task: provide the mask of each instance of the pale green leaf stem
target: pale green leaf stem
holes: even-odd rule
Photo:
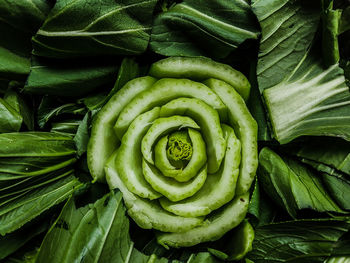
[[[158,243],[166,248],[191,246],[204,242],[217,240],[227,232],[241,223],[247,211],[249,200],[249,189],[254,179],[257,163],[257,124],[248,111],[245,101],[249,95],[250,85],[244,75],[227,65],[204,58],[171,57],[155,63],[151,66],[150,77],[138,78],[129,82],[114,95],[98,114],[93,124],[92,138],[89,143],[88,156],[89,166],[96,178],[104,179],[104,173],[98,170],[104,168],[106,172],[106,179],[111,189],[118,188],[122,193],[127,212],[137,225],[146,229],[154,229],[161,232],[158,236]],[[239,247],[236,257],[241,258],[251,249],[252,231],[241,231],[245,237],[241,238],[248,245]],[[95,125],[104,125],[96,129]]]

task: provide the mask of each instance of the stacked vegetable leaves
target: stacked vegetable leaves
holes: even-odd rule
[[[0,260],[7,262],[273,262],[346,262],[350,260],[350,4],[348,0],[212,0],[185,0],[181,1],[167,0],[0,0]],[[151,64],[168,57],[192,57],[226,64],[248,77],[251,88],[247,105],[258,126],[259,164],[255,178],[247,187],[248,212],[237,227],[215,239],[185,248],[166,248],[157,242],[162,235],[156,231],[139,227],[130,215],[132,204],[125,195],[128,191],[119,184],[104,181],[107,159],[111,168],[115,166],[109,158],[120,145],[109,123],[101,120],[110,105],[117,101],[126,83],[138,78],[149,78]],[[91,142],[102,142],[95,139],[102,138],[103,146],[112,150],[91,152]],[[192,72],[180,77],[207,83]],[[175,77],[168,72],[166,76],[153,76],[157,78]],[[239,139],[241,134],[233,124]],[[99,169],[97,174],[91,163]]]

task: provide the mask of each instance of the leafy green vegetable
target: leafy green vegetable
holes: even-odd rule
[[[72,197],[67,203],[59,216],[45,237],[39,251],[36,262],[73,262],[77,261],[94,262],[143,262],[166,263],[169,261],[164,258],[159,258],[155,255],[146,255],[136,249],[130,238],[129,231],[129,221],[125,214],[126,210],[122,203],[122,196],[120,192],[111,192],[92,204],[77,208]],[[217,262],[207,253],[201,253],[191,256],[187,262]]]
[[[44,21],[50,9],[50,6],[48,2],[44,0],[22,0],[14,1],[0,0],[0,33],[1,37],[0,42],[0,77],[9,80],[18,80],[23,81],[25,80],[30,68],[30,56],[32,48],[31,43],[31,38]]]
[[[91,119],[90,114],[87,113],[84,117],[82,121],[79,125],[76,135],[74,136],[74,140],[76,144],[77,151],[77,155],[80,156],[87,151],[87,146],[89,138],[89,134],[88,130],[89,130],[90,117]]]
[[[49,96],[44,96],[41,101],[37,111],[37,121],[40,128],[44,128],[47,123],[51,120],[58,116],[60,116],[64,114],[71,115],[84,115],[86,112],[84,105],[77,103],[67,103],[63,104],[56,98]]]
[[[32,109],[28,105],[26,101],[16,92],[10,89],[6,90],[3,98],[0,98],[0,133],[5,132],[18,132],[21,128],[23,122],[29,130],[34,130],[34,115]]]
[[[140,73],[140,69],[139,66],[135,60],[127,57],[123,59],[119,69],[115,84],[114,84],[113,88],[109,93],[105,100],[106,103],[118,90],[119,90],[129,81],[137,77],[139,77]]]
[[[214,58],[224,58],[231,52],[237,48],[239,44],[248,39],[257,39],[259,33],[257,28],[256,19],[252,14],[250,6],[243,0],[228,0],[203,1],[185,0],[180,3],[172,5],[157,16],[153,25],[150,45],[151,49],[157,53],[168,56],[210,56]]]
[[[277,85],[263,92],[276,138],[281,143],[286,143],[302,135],[311,135],[315,136],[320,135],[341,137],[347,140],[350,139],[349,129],[350,95],[349,90],[346,84],[342,69],[337,65],[332,66],[325,70],[323,68],[320,61],[313,54],[307,54],[300,63],[293,74]],[[293,96],[293,103],[289,103],[288,107],[284,106],[288,103]]]
[[[111,189],[118,188],[122,191],[128,213],[140,227],[147,229],[153,228],[162,232],[157,237],[158,242],[165,247],[189,247],[203,242],[217,240],[224,234],[241,223],[246,214],[249,202],[248,191],[254,178],[257,165],[257,127],[246,106],[244,99],[248,97],[250,85],[244,75],[228,66],[205,58],[195,58],[173,57],[156,62],[151,66],[149,76],[134,79],[130,81],[112,97],[108,103],[103,107],[94,120],[88,148],[88,166],[95,180],[104,180],[104,168],[107,181]]]
[[[140,1],[136,0],[126,0],[121,2],[117,2],[113,0],[106,0],[102,3],[96,0],[58,0],[49,14],[43,25],[36,34],[33,39],[33,54],[40,56],[63,58],[82,56],[111,55],[123,55],[140,54],[146,50],[150,36],[152,17],[154,7],[157,1],[153,0]]]
[[[46,186],[33,191],[27,192],[12,202],[0,206],[0,234],[4,235],[13,231],[19,228],[51,207],[67,199],[75,189],[81,186],[81,183],[75,177],[71,175]]]
[[[321,17],[323,25],[322,28],[323,29],[322,36],[322,40],[323,56],[325,64],[328,66],[338,63],[340,58],[338,42],[339,26],[340,26],[341,10],[333,10],[333,1],[324,1],[324,9]]]
[[[319,171],[323,182],[328,191],[335,201],[344,209],[349,210],[350,192],[350,158],[350,147],[349,143],[343,140],[335,138],[324,138],[321,146],[318,140],[309,140],[308,143],[301,146],[296,149],[294,154],[301,158],[301,161],[309,165]]]
[[[72,137],[74,137],[76,133],[81,122],[81,120],[67,120],[63,121],[55,122],[51,123],[51,132],[57,132],[66,134]]]
[[[66,61],[48,60],[38,58],[34,58],[32,63],[29,76],[23,91],[27,93],[38,94],[45,94],[69,97],[76,97],[89,94],[90,92],[113,82],[116,72],[117,74],[118,67],[114,61],[108,61],[105,59],[104,61],[90,60],[70,60]]]
[[[17,132],[20,130],[22,123],[22,117],[19,112],[9,105],[6,101],[1,98],[0,99],[0,112],[1,116],[0,121],[0,133],[7,132]]]
[[[257,122],[258,126],[258,140],[261,141],[270,141],[271,139],[270,128],[268,124],[266,113],[260,93],[257,81],[256,70],[257,62],[255,61],[251,67],[249,73],[249,80],[252,86],[250,96],[248,102],[248,107],[253,117]]]
[[[45,157],[45,156],[49,157],[73,155],[75,154],[74,143],[70,137],[62,135],[52,133],[42,132],[24,132],[22,133],[9,133],[0,135],[0,144],[6,146],[0,148],[0,157],[31,157],[36,156]]]
[[[66,199],[74,189],[80,185],[79,181],[73,176],[72,166],[76,160],[75,153],[76,153],[73,139],[70,137],[53,133],[37,132],[22,132],[20,133],[6,133],[0,134],[0,144],[4,146],[0,150],[0,234],[4,235],[17,229],[54,205]]]
[[[339,204],[339,206],[343,208],[343,209],[350,210],[350,179],[340,175],[333,175],[333,176],[323,172],[322,177],[323,181],[334,200]]]
[[[284,157],[283,159],[271,150],[268,148],[263,148],[259,155],[259,163],[260,179],[267,193],[283,207],[284,207],[292,217],[296,217],[297,211],[301,209],[312,209],[321,212],[343,212],[329,195],[323,186],[320,178],[305,166],[292,159]]]
[[[319,139],[309,141],[308,143],[303,145],[297,150],[295,154],[302,159],[303,162],[310,163],[306,161],[313,161],[318,164],[315,168],[321,171],[326,171],[332,174],[332,168],[339,171],[350,175],[350,143],[340,139],[334,138],[322,138],[322,145]],[[329,169],[325,170],[327,167],[328,165]]]
[[[261,176],[259,174],[259,170],[258,168],[257,174],[257,178],[255,182],[254,188],[252,193],[248,211],[248,215],[249,214],[255,217],[251,219],[253,226],[258,226],[267,224],[273,222],[276,215],[279,212],[277,208],[272,201],[263,190],[263,189],[258,181],[258,180]]]
[[[260,42],[260,50],[257,71],[259,87],[264,97],[276,139],[281,143],[286,143],[302,135],[323,135],[340,137],[349,140],[349,121],[350,93],[346,85],[342,69],[335,65],[324,70],[320,56],[316,49],[309,50],[316,31],[316,25],[320,14],[317,1],[284,1],[277,3],[273,1],[257,1],[252,5],[262,28],[262,38]],[[283,19],[275,19],[279,16]]]
[[[256,15],[260,24],[262,32],[259,51],[257,69],[257,77],[260,91],[270,88],[282,82],[285,78],[293,73],[295,68],[302,59],[309,48],[316,31],[320,16],[320,5],[319,1],[303,1],[299,0],[295,1],[285,0],[280,1],[266,0],[253,0],[252,5],[253,11]]]
[[[92,262],[103,261],[119,261],[128,262],[134,246],[128,236],[128,221],[125,215],[125,209],[121,202],[121,193],[110,193],[93,204],[78,208],[77,209],[72,198],[68,202],[65,206],[60,215],[46,236],[40,248],[36,262],[70,262],[83,260]],[[114,236],[121,237],[115,240]]]
[[[349,223],[342,221],[326,219],[320,220],[303,220],[270,224],[256,228],[255,239],[253,243],[253,250],[248,254],[248,258],[252,260],[256,263],[268,261],[272,263],[277,262],[306,263],[323,262],[326,258],[332,254],[333,247],[336,243],[349,229]]]
[[[340,262],[348,260],[350,245],[349,217],[350,211],[350,91],[350,49],[349,0],[211,0],[141,0],[20,0],[16,1],[0,0],[0,236],[0,258],[6,262],[80,262],[209,263],[226,261],[253,262]],[[260,148],[260,163],[256,178],[257,161]],[[42,240],[49,224],[51,229]]]

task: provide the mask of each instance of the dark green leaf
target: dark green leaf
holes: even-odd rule
[[[14,200],[26,194],[27,194],[36,189],[42,188],[45,186],[72,174],[73,170],[64,169],[48,173],[42,176],[31,177],[23,179],[19,182],[15,179],[15,185],[7,186],[5,191],[1,191],[0,196],[0,202],[1,206],[6,204],[10,202],[10,200]],[[9,180],[10,182],[14,180]]]
[[[108,55],[112,54],[119,55],[139,54],[145,51],[148,45],[150,35],[152,16],[156,0],[147,0],[143,1],[135,0],[125,0],[121,1],[109,0],[99,1],[101,0],[58,0],[45,22],[33,39],[34,54],[40,56],[66,58],[81,56]]]
[[[12,202],[10,202],[0,207],[0,234],[4,235],[13,231],[19,228],[51,207],[63,201],[69,197],[75,189],[81,186],[81,183],[73,176],[68,176],[63,179],[53,183],[44,187],[28,193]]]
[[[258,126],[258,140],[261,141],[270,141],[271,139],[270,130],[268,126],[266,114],[266,110],[265,110],[259,90],[257,81],[256,70],[256,61],[252,63],[252,65],[250,69],[249,80],[251,84],[251,90],[248,102],[248,106],[251,113],[253,117],[257,122]]]
[[[338,39],[339,27],[341,14],[341,10],[333,10],[333,1],[331,1],[331,4],[323,10],[321,17],[322,21],[322,44],[323,58],[326,66],[330,66],[339,62],[340,56],[339,52]]]
[[[334,138],[317,138],[319,139],[309,141],[308,143],[302,145],[297,151],[296,155],[304,159],[310,160],[318,163],[327,165],[350,175],[350,143],[340,139]],[[327,171],[329,173],[331,172]]]
[[[302,220],[298,221],[287,222],[271,224],[259,227],[256,229],[252,252],[247,257],[257,263],[263,263],[267,262],[272,263],[288,262],[293,263],[310,263],[323,262],[327,257],[331,255],[333,247],[340,238],[344,234],[349,230],[350,226],[347,222],[336,220]]]
[[[125,263],[130,262],[157,262],[167,262],[167,260],[157,261],[155,256],[149,257],[134,249],[133,244],[129,236],[129,221],[125,214],[125,208],[122,202],[122,196],[120,192],[115,193],[111,192],[100,199],[93,204],[89,204],[83,207],[76,208],[73,199],[68,202],[57,220],[44,239],[39,252],[38,257],[36,262],[57,262],[61,263],[68,262],[121,262]],[[149,260],[153,258],[154,261]]]
[[[333,198],[338,204],[338,205],[344,209],[349,210],[350,210],[350,180],[341,175],[335,176],[337,175],[330,175],[326,173],[323,173],[322,176],[323,181],[329,192]]]
[[[72,166],[76,161],[75,152],[76,154],[74,140],[70,137],[55,133],[39,132],[22,132],[20,133],[5,133],[0,135],[0,142],[3,146],[0,150],[0,206],[3,206],[20,197],[32,190],[41,188],[45,185],[59,179],[72,173]]]
[[[81,122],[81,120],[66,120],[62,121],[51,123],[51,132],[57,132],[66,134],[72,137],[74,137]]]
[[[38,116],[38,124],[40,128],[43,128],[47,122],[54,118],[54,117],[65,114],[72,115],[84,115],[86,112],[85,106],[77,103],[62,103],[55,98],[51,96],[44,96],[42,99],[38,109],[37,118]]]
[[[260,43],[259,57],[257,67],[257,73],[259,88],[261,92],[266,89],[274,86],[281,82],[284,78],[292,73],[311,45],[311,42],[314,37],[320,17],[320,6],[319,1],[312,0],[308,1],[298,0],[293,1],[289,0],[273,1],[275,0],[252,0],[252,8],[258,19],[262,30],[262,36]]]
[[[260,181],[263,183],[264,189],[270,196],[274,200],[284,208],[285,208],[292,217],[296,216],[298,210],[305,209],[312,209],[319,212],[343,212],[332,199],[326,191],[319,177],[304,165],[292,159],[284,157],[283,159],[271,150],[267,148],[263,148],[259,155],[259,167]]]
[[[24,92],[35,94],[46,94],[67,97],[75,97],[89,94],[92,91],[113,83],[118,67],[116,61],[106,60],[102,61],[96,60],[47,60],[36,58],[33,61],[28,79],[24,88]]]
[[[34,114],[32,108],[28,106],[27,102],[17,93],[11,90],[8,90],[5,94],[4,99],[7,103],[21,115],[23,119],[23,121],[29,130],[34,130]]]
[[[87,151],[87,146],[89,139],[89,128],[91,120],[90,114],[88,113],[86,113],[86,114],[79,126],[77,130],[77,132],[74,138],[74,141],[76,145],[77,151],[77,155],[80,156]]]
[[[44,173],[55,171],[66,167],[74,163],[76,159],[74,155],[70,154],[67,154],[63,156],[32,156],[28,157],[24,156],[12,157],[0,157],[0,179],[3,180],[7,177],[10,179],[17,179],[25,177],[36,176],[46,174]],[[60,154],[59,147],[56,146],[57,154]]]
[[[157,16],[153,26],[150,45],[151,49],[157,53],[168,56],[210,56],[214,58],[224,58],[232,51],[236,49],[241,43],[247,39],[257,39],[259,30],[257,26],[256,19],[253,15],[249,4],[242,0],[217,0],[213,1],[197,0],[185,0],[180,3],[172,6],[167,10]]]
[[[24,251],[20,250],[15,253],[15,255],[12,255],[6,259],[6,263],[35,263],[35,259],[37,254],[37,248],[33,246],[31,250]]]
[[[79,102],[83,102],[84,105],[92,112],[99,111],[106,101],[109,101],[106,99],[108,95],[106,91],[102,91],[104,92],[97,93],[81,99]]]
[[[197,254],[192,254],[188,260],[187,259],[186,263],[216,263],[223,262],[219,260],[211,255],[210,253],[206,252],[201,252]],[[166,262],[168,262],[167,260]]]
[[[319,1],[284,0],[282,1],[262,0],[254,2],[253,9],[257,16],[262,28],[262,38],[260,42],[260,48],[257,69],[257,75],[260,92],[263,92],[265,102],[276,139],[283,144],[303,135],[321,136],[319,135],[335,136],[350,140],[350,94],[344,78],[343,71],[337,64],[325,69],[323,66],[321,53],[315,40],[315,46],[311,48],[312,41],[315,36],[320,15]]]
[[[288,212],[292,217],[296,217],[296,214],[298,207],[296,202],[292,191],[289,177],[292,172],[289,168],[278,155],[268,148],[264,147],[260,152],[259,157],[259,166],[258,168],[259,180],[262,184],[264,190],[271,198],[273,200]]]
[[[13,108],[4,100],[0,97],[0,133],[13,132],[17,132],[20,130],[22,123],[23,118],[22,117],[19,112],[18,112]]]
[[[256,218],[252,220],[253,225],[262,225],[267,224],[273,222],[273,220],[276,215],[277,211],[277,207],[274,206],[272,201],[270,200],[266,194],[261,188],[260,183],[259,185],[258,180],[256,180],[254,187],[254,188],[250,201],[248,213],[254,216]],[[261,177],[258,173],[257,178],[261,178]]]
[[[347,232],[347,233],[342,236],[334,246],[332,253],[332,255],[337,256],[349,256],[350,246],[350,231]]]
[[[32,36],[41,25],[49,11],[50,7],[47,1],[43,0],[16,0],[16,1],[0,0],[0,36],[0,77],[10,80],[15,79],[24,80],[30,69],[31,39]]]
[[[0,148],[0,157],[24,157],[39,156],[46,157],[63,156],[75,154],[74,143],[72,139],[68,136],[55,133],[43,132],[23,132],[19,133],[8,133],[0,134],[0,145],[5,146]]]
[[[340,137],[350,141],[350,94],[349,89],[345,83],[344,72],[337,64],[330,67],[325,70],[320,59],[320,53],[315,50],[308,52],[292,74],[288,76],[280,83],[272,88],[266,89],[263,93],[276,139],[281,143],[286,143],[302,135],[323,136],[329,136]]]

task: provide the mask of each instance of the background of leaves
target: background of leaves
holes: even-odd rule
[[[259,125],[259,147],[270,146],[269,153],[261,157],[266,165],[261,165],[252,195],[249,220],[256,226],[256,238],[248,258],[255,262],[284,262],[324,262],[330,255],[343,256],[349,254],[349,205],[350,173],[349,169],[350,143],[340,139],[302,137],[281,147],[273,137],[266,107],[269,98],[262,93],[291,74],[300,61],[311,48],[322,59],[316,62],[320,70],[335,63],[340,65],[330,78],[338,74],[345,77],[343,85],[349,85],[350,71],[350,1],[297,1],[243,0],[185,1],[129,0],[59,0],[55,1],[35,0],[0,0],[0,133],[23,131],[50,131],[66,134],[75,146],[77,161],[73,166],[75,174],[57,180],[58,185],[80,184],[73,197],[68,194],[56,203],[52,186],[41,186],[41,190],[22,199],[24,203],[30,200],[35,207],[50,192],[54,206],[43,206],[37,211],[20,206],[13,206],[13,214],[21,213],[29,216],[12,227],[17,230],[0,237],[0,258],[8,262],[62,262],[59,252],[66,255],[66,263],[78,258],[83,261],[140,262],[219,262],[230,254],[237,238],[231,231],[215,244],[205,244],[189,249],[166,251],[157,245],[152,232],[139,229],[132,222],[130,227],[119,193],[108,193],[106,185],[91,185],[85,155],[91,122],[94,116],[110,97],[130,79],[146,74],[151,63],[165,56],[207,56],[230,65],[248,75],[253,88],[249,102],[251,112]],[[295,184],[305,184],[310,191],[303,194],[288,191]],[[0,225],[4,226],[11,221],[4,211],[9,210],[0,204]],[[337,108],[335,114],[348,117],[348,108]],[[100,216],[109,220],[109,230],[96,220]],[[282,170],[285,178],[268,169],[269,164]],[[319,199],[319,195],[327,195],[321,208],[312,200]],[[71,249],[61,248],[60,243],[71,243]],[[85,248],[86,240],[94,240],[93,246]],[[92,235],[97,228],[106,235]],[[279,253],[273,253],[270,247],[280,247]],[[342,101],[350,100],[347,92]],[[212,256],[208,251],[221,251]],[[62,232],[65,228],[72,229],[69,233]],[[115,251],[110,248],[117,246],[122,249]],[[287,185],[287,192],[279,190]],[[349,132],[347,127],[341,134]],[[322,147],[316,147],[322,140]]]

